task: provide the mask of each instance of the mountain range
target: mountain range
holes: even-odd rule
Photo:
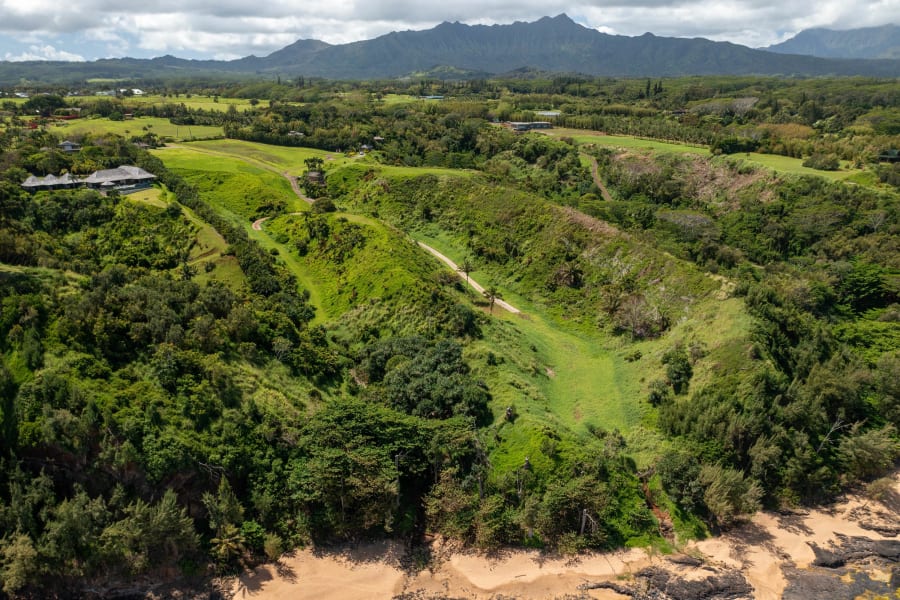
[[[726,42],[656,36],[650,33],[634,37],[605,34],[578,24],[564,14],[528,23],[522,21],[504,25],[472,25],[445,22],[429,30],[394,32],[370,40],[334,45],[315,40],[300,40],[265,57],[252,56],[230,61],[188,60],[167,56],[151,59],[107,59],[84,63],[29,62],[0,63],[0,84],[13,85],[23,80],[74,83],[91,78],[140,79],[207,76],[299,76],[350,79],[394,78],[443,71],[457,78],[507,74],[522,69],[601,76],[632,77],[666,77],[690,75],[795,75],[799,76],[852,75],[900,77],[900,59],[838,59],[775,53]]]
[[[765,49],[771,52],[808,55],[824,58],[889,59],[900,59],[900,26],[893,24],[876,27],[871,27],[848,30],[812,29],[802,31],[792,38],[784,42],[770,46]]]

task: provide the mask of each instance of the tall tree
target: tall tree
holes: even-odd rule
[[[474,264],[468,255],[457,267],[458,271],[464,273],[466,277],[466,282],[468,286],[469,280],[469,274],[475,270]]]
[[[491,314],[493,307],[497,299],[502,299],[502,295],[496,287],[495,285],[491,284],[484,290],[483,294],[485,298],[489,301],[490,310]]]

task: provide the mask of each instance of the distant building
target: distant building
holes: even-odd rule
[[[504,124],[514,132],[525,132],[540,129],[552,129],[553,127],[552,123],[545,121],[537,121],[533,122],[508,122]]]
[[[38,177],[31,175],[20,185],[28,191],[33,192],[43,190],[48,190],[71,189],[79,186],[80,181],[70,174],[67,173],[60,176],[48,175],[44,177]]]
[[[889,149],[882,152],[878,157],[879,162],[886,162],[893,163],[900,162],[900,152],[896,149]]]
[[[547,118],[556,118],[560,116],[562,112],[551,110],[545,111],[539,111],[535,112],[536,115]]]
[[[117,168],[97,171],[85,178],[79,178],[67,173],[60,176],[50,175],[43,177],[30,176],[20,185],[29,192],[35,192],[45,190],[51,190],[81,188],[85,187],[104,191],[115,190],[121,193],[128,193],[149,187],[156,178],[156,176],[136,166],[124,165]]]
[[[67,140],[66,140],[58,144],[58,146],[63,152],[67,153],[71,153],[79,151],[81,149],[81,145],[77,143]]]

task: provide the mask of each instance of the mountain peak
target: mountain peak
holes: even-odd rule
[[[799,54],[827,58],[900,59],[900,26],[890,24],[881,26],[846,30],[834,30],[823,28],[805,29],[784,42],[770,46],[765,50],[783,54]]]

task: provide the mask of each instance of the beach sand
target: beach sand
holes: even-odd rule
[[[338,550],[300,550],[282,557],[275,565],[264,565],[231,581],[227,587],[236,599],[252,600],[313,599],[389,599],[404,593],[431,598],[442,595],[479,600],[500,596],[527,599],[545,599],[580,593],[578,585],[602,581],[629,581],[632,574],[649,566],[664,568],[685,579],[703,578],[710,572],[706,569],[675,564],[660,554],[638,549],[564,557],[550,557],[537,551],[507,550],[494,555],[456,550],[437,539],[432,542],[430,567],[414,572],[401,566],[405,548],[398,542],[369,543]],[[897,508],[852,496],[827,508],[787,513],[761,512],[746,524],[718,537],[685,543],[680,549],[683,553],[702,559],[705,565],[741,571],[754,590],[756,600],[780,599],[787,584],[783,567],[807,568],[815,558],[810,543],[826,548],[837,539],[837,534],[866,537],[875,540],[892,538],[860,526],[859,516],[879,515],[888,522],[900,522]],[[628,597],[610,590],[589,590],[589,597],[614,600]],[[900,473],[894,473],[894,495],[900,494]]]

